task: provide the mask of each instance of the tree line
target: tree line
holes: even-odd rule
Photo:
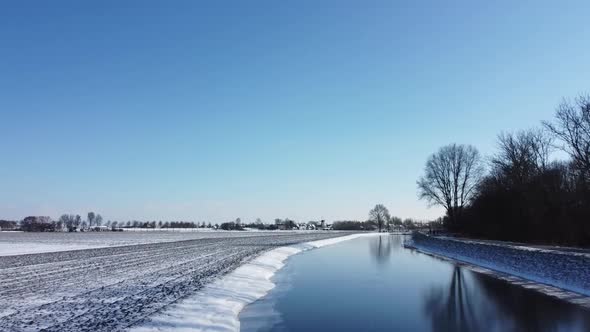
[[[470,236],[502,240],[586,246],[590,245],[590,96],[581,96],[573,100],[564,100],[556,109],[554,119],[550,121],[543,121],[538,128],[499,134],[497,138],[497,152],[485,158],[471,145],[452,144],[442,147],[428,158],[423,175],[417,182],[419,197],[432,205],[442,206],[447,211],[443,221],[447,230]],[[552,159],[556,151],[562,151],[568,157],[562,160]]]
[[[235,221],[212,224],[211,222],[175,221],[140,221],[136,220],[130,221],[104,221],[102,216],[93,212],[88,212],[86,220],[77,214],[63,214],[57,220],[53,220],[49,217],[45,216],[29,216],[20,221],[0,220],[0,230],[19,230],[31,232],[57,232],[61,231],[68,232],[86,231],[109,230],[121,230],[125,228],[156,229],[175,229],[180,228],[187,229],[206,228],[228,230],[243,230],[247,228],[262,230],[293,229],[298,227],[297,223],[289,218],[283,219],[275,219],[273,224],[269,224],[263,223],[261,219],[257,218],[255,222],[243,223],[239,217]]]
[[[7,230],[19,230],[31,232],[56,232],[63,231],[68,232],[85,231],[108,230],[119,230],[123,228],[160,228],[164,229],[169,228],[219,228],[217,223],[214,227],[211,223],[186,221],[140,221],[136,220],[123,222],[109,220],[105,222],[100,214],[93,212],[89,212],[84,220],[79,214],[63,214],[56,220],[46,216],[29,216],[20,221],[0,220],[0,229]]]
[[[29,216],[23,219],[20,223],[12,222],[13,228],[19,227],[18,228],[23,231],[36,232],[61,231],[67,231],[71,232],[76,231],[85,231],[90,230],[98,226],[102,226],[103,222],[102,216],[93,212],[89,212],[86,219],[83,220],[80,215],[68,214],[64,214],[57,220],[53,220],[49,217],[45,216]]]
[[[374,208],[369,211],[369,218],[365,221],[350,220],[334,221],[332,225],[334,230],[365,230],[372,231],[377,230],[380,232],[387,229],[391,229],[398,227],[410,230],[424,226],[425,222],[409,218],[403,219],[399,217],[390,215],[389,209],[382,204],[377,204]]]

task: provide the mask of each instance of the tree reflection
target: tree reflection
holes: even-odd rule
[[[467,282],[461,268],[456,266],[453,270],[449,286],[432,288],[426,295],[424,308],[426,313],[430,318],[433,331],[557,331],[561,330],[572,331],[590,331],[590,313],[578,307],[526,289],[508,284],[503,281],[487,276],[470,272]]]
[[[370,244],[370,250],[373,256],[376,260],[378,264],[385,264],[389,259],[393,251],[396,247],[400,249],[401,243],[401,238],[398,236],[386,236],[380,236],[373,238]]]
[[[482,289],[487,299],[493,304],[497,316],[503,320],[506,327],[503,331],[556,331],[560,330],[573,331],[590,331],[590,312],[579,307],[534,291],[511,285],[494,278],[474,273],[474,279]]]
[[[425,306],[425,311],[431,318],[433,331],[482,331],[483,323],[474,312],[472,291],[466,287],[463,273],[460,267],[456,266],[454,269],[450,284],[447,288],[440,287],[432,289],[426,297]]]

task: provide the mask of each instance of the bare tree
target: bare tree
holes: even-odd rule
[[[103,219],[101,215],[99,214],[97,214],[94,219],[94,224],[97,226],[101,226],[102,224]]]
[[[476,187],[482,177],[483,169],[480,155],[476,148],[470,145],[462,145],[452,144],[440,148],[439,151],[429,157],[425,167],[425,174],[417,181],[419,197],[426,200],[430,205],[439,205],[445,208],[449,217],[451,227],[456,225],[458,214],[462,211],[463,207],[473,199]]]
[[[94,223],[96,216],[94,212],[88,212],[87,217],[87,219],[88,227],[92,227]]]
[[[375,222],[378,226],[379,231],[380,233],[382,229],[385,224],[389,221],[390,217],[390,215],[388,209],[382,204],[377,204],[369,213],[369,220]]]
[[[401,226],[403,223],[401,218],[396,216],[391,216],[389,221],[388,226],[391,230],[392,229],[397,226]]]
[[[76,229],[80,227],[82,223],[82,220],[80,215],[76,215],[75,217],[74,226]]]
[[[584,96],[580,96],[573,102],[564,100],[557,109],[555,116],[555,122],[543,122],[544,126],[563,142],[563,145],[559,147],[566,152],[572,157],[574,164],[584,175],[586,180],[590,180],[590,94]]]
[[[79,225],[77,218],[80,216],[76,216],[72,214],[62,214],[64,215],[60,216],[59,221],[67,231],[74,231]]]
[[[521,184],[525,182],[533,176],[546,170],[549,164],[549,157],[552,145],[552,139],[547,134],[540,130],[530,130],[526,131],[521,131],[516,134],[500,134],[498,138],[500,152],[492,158],[492,163],[495,171],[499,171],[508,179],[514,183]]]

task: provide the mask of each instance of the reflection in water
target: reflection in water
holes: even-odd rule
[[[507,328],[503,331],[552,331],[565,330],[590,331],[590,316],[587,311],[574,305],[566,304],[558,300],[539,293],[516,287],[506,287],[505,282],[486,276],[473,273],[474,279],[483,291],[486,297],[493,305],[496,317],[504,318]]]
[[[384,235],[380,237],[364,237],[294,256],[274,280],[277,285],[268,295],[244,309],[240,315],[242,332],[331,331],[470,331],[482,332],[551,331],[585,332],[590,331],[590,311],[494,278],[476,273],[446,261],[402,248],[404,236]]]
[[[453,270],[449,287],[433,287],[425,297],[424,311],[431,320],[432,331],[567,331],[571,330],[582,331],[590,331],[590,320],[587,312],[572,305],[566,304],[544,295],[518,287],[508,287],[505,282],[491,277],[470,272],[464,273],[460,267],[456,266]],[[467,283],[465,275],[469,276]]]
[[[383,235],[372,238],[369,245],[372,256],[376,261],[379,265],[384,265],[388,263],[391,255],[394,250],[396,251],[402,249],[402,237],[398,236]]]
[[[453,269],[453,273],[450,284],[447,288],[441,287],[431,289],[430,293],[426,296],[425,307],[425,311],[432,321],[432,327],[433,331],[481,331],[484,324],[483,315],[476,315],[473,310],[474,301],[474,297],[471,289],[466,286],[462,270],[458,266]]]

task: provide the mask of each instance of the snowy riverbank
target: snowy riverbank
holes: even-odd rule
[[[129,240],[156,243],[147,243],[90,249],[19,255],[0,256],[0,331],[53,331],[66,332],[81,331],[106,332],[123,331],[163,310],[170,304],[197,293],[207,285],[261,254],[273,249],[348,235],[353,233],[327,232],[316,231],[312,233],[276,233],[254,236],[243,232],[232,236],[228,233],[208,233],[210,237],[193,238],[192,233],[187,233],[174,242],[165,234],[152,233],[122,234],[127,232],[105,232],[101,234],[50,233],[29,234],[40,239],[62,239],[64,245],[75,243],[89,243],[112,240],[116,243]],[[32,239],[26,234],[21,240]],[[9,238],[16,243],[17,238]]]
[[[561,251],[509,245],[504,245],[497,243],[488,243],[448,238],[431,237],[420,233],[414,233],[411,240],[407,242],[406,246],[426,252],[454,259],[496,271],[516,276],[525,279],[571,291],[588,296],[590,296],[590,254]]]
[[[130,330],[134,332],[161,331],[239,331],[240,327],[238,316],[242,309],[247,305],[266,295],[275,285],[271,279],[277,271],[281,269],[289,257],[300,252],[329,245],[363,236],[380,235],[376,233],[365,233],[363,234],[356,234],[280,247],[269,251],[244,264],[232,272],[206,286],[197,294],[170,306],[144,323]]]

